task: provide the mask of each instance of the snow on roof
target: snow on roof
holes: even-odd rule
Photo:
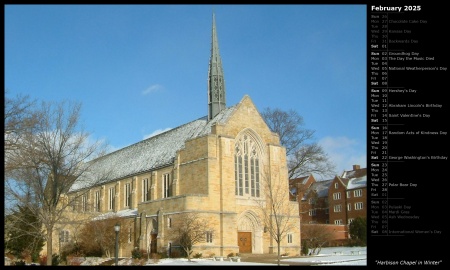
[[[366,175],[364,176],[350,179],[347,185],[347,189],[353,189],[365,187],[367,186],[367,177]]]
[[[109,212],[101,214],[94,218],[92,219],[95,220],[100,220],[107,219],[113,217],[134,217],[138,215],[138,210],[136,209],[125,209],[115,212]]]
[[[304,185],[305,184],[306,184],[310,176],[309,174],[309,176],[305,176],[292,179],[289,179],[289,183],[292,185],[298,184],[299,183]]]
[[[309,192],[314,191],[312,190],[316,191],[317,194],[319,198],[322,197],[327,197],[328,195],[328,190],[333,180],[324,180],[320,181],[317,181],[311,184],[311,185],[308,189]],[[306,200],[307,196],[307,193],[305,193],[304,198],[303,196],[302,200]]]
[[[210,133],[211,131],[211,127],[217,123],[220,124],[224,124],[229,119],[232,114],[236,109],[236,105],[229,107],[221,111],[212,119],[207,123],[203,129],[199,134],[199,136],[205,135]]]
[[[331,186],[332,180],[325,180],[321,181],[317,181],[311,185],[313,186],[313,189],[315,189],[318,195],[318,197],[327,197],[328,195],[328,191],[330,184]]]
[[[225,123],[235,110],[236,106],[231,106],[221,111],[216,117],[207,122],[207,117],[203,117],[188,123],[167,131],[141,141],[137,143],[108,154],[92,161],[92,165],[89,174],[79,178],[72,186],[69,192],[71,192],[97,184],[108,182],[165,166],[173,164],[177,151],[183,148],[187,140],[209,134],[211,131],[211,126],[217,123]],[[105,178],[101,180],[94,180],[92,175],[96,175],[98,179]]]
[[[359,168],[357,169],[356,169],[348,171],[344,171],[341,176],[343,178],[347,178],[349,179],[354,178],[361,177],[365,175],[367,175],[367,168]]]

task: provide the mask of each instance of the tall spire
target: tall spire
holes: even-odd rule
[[[208,78],[208,120],[212,119],[222,110],[226,108],[225,89],[225,83],[223,71],[221,58],[219,52],[218,40],[215,22],[215,15],[213,11],[212,24],[212,31],[211,54],[209,63]]]

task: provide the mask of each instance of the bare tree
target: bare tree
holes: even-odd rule
[[[287,235],[290,232],[298,230],[298,224],[297,220],[299,219],[298,210],[298,202],[290,201],[289,196],[289,189],[288,180],[280,176],[279,172],[275,172],[271,176],[268,171],[263,175],[261,176],[265,199],[264,201],[258,200],[256,201],[262,214],[265,227],[277,244],[277,259],[278,265],[280,265],[281,251],[281,242]]]
[[[80,192],[70,198],[62,195],[69,191],[75,181],[91,185],[98,181],[102,181],[104,177],[89,171],[95,161],[89,161],[104,153],[104,144],[100,141],[90,141],[89,133],[84,131],[79,122],[81,104],[64,102],[58,103],[49,103],[43,102],[40,108],[36,111],[38,116],[37,121],[32,129],[22,132],[16,148],[5,151],[5,159],[15,167],[5,181],[5,192],[21,205],[25,205],[36,212],[45,229],[45,239],[47,243],[47,265],[51,265],[52,259],[52,234],[56,223],[62,220],[66,209],[73,201],[83,194]]]
[[[288,174],[290,179],[314,173],[324,176],[331,176],[335,174],[335,167],[321,147],[314,140],[314,135],[315,131],[304,128],[304,122],[303,117],[293,110],[284,111],[277,109],[266,108],[260,113],[271,130],[279,135],[281,145],[285,146],[288,163]]]
[[[320,254],[321,248],[331,240],[332,240],[332,234],[330,230],[327,226],[330,225],[322,224],[302,224],[301,229],[302,239],[311,250],[310,254]]]
[[[209,222],[205,219],[201,218],[199,214],[191,212],[192,213],[183,213],[176,216],[176,220],[174,223],[174,234],[176,241],[183,249],[186,253],[188,257],[188,261],[191,261],[191,254],[193,250],[193,246],[198,243],[205,242],[208,234],[212,234],[213,230],[209,226]]]
[[[18,95],[12,98],[8,97],[6,90],[5,92],[4,124],[5,125],[4,134],[4,150],[8,151],[16,149],[20,146],[20,139],[22,135],[30,131],[37,123],[37,114],[34,108],[36,102],[31,100],[29,96]],[[9,163],[7,159],[5,159],[5,174],[14,169],[16,164]]]

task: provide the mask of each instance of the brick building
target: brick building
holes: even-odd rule
[[[358,217],[367,217],[367,168],[362,168],[358,165],[354,165],[352,171],[344,171],[341,176],[337,176],[332,180],[328,194],[329,210],[329,223],[337,225],[349,225],[354,218]]]
[[[352,170],[345,171],[339,176],[335,176],[333,179],[327,180],[316,181],[312,175],[289,180],[290,184],[290,199],[299,202],[299,212],[302,225],[329,224],[329,231],[333,233],[333,238],[334,242],[348,238],[348,226],[355,217],[367,217],[367,168],[362,168],[358,165],[353,165]]]

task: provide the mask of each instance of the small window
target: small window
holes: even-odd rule
[[[335,205],[334,208],[334,212],[341,212],[342,210],[342,209],[341,205]]]
[[[132,230],[131,226],[128,230],[128,243],[131,243],[132,241]]]
[[[347,194],[347,198],[351,198],[351,193],[352,192],[348,191],[345,193]]]
[[[287,239],[288,243],[293,243],[293,234],[292,233],[288,233],[287,235]]]
[[[309,216],[316,216],[316,209],[311,209],[313,210],[309,210]]]
[[[362,202],[358,202],[356,203],[355,204],[355,210],[359,210],[363,209],[363,203]]]
[[[69,241],[69,231],[67,230],[61,230],[59,234],[59,239],[60,243],[68,243]]]
[[[338,192],[333,194],[333,198],[334,200],[338,200],[341,199],[341,194],[342,193]]]
[[[213,241],[213,235],[212,231],[208,231],[207,233],[206,231],[206,242],[208,243],[212,243]]]
[[[348,203],[347,206],[347,210],[350,211],[351,211],[351,203]]]
[[[338,183],[335,183],[334,185],[335,189],[338,189]]]
[[[336,220],[334,221],[335,225],[342,225],[342,220],[340,219],[338,220]]]
[[[362,197],[362,190],[360,189],[356,190],[354,190],[354,197]]]

